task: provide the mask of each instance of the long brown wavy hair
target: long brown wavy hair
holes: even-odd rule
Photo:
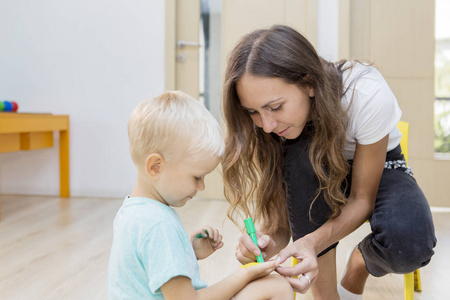
[[[251,216],[265,226],[262,230],[270,234],[278,230],[289,232],[285,189],[282,172],[282,139],[276,135],[266,133],[260,128],[256,127],[248,113],[241,107],[236,88],[237,83],[244,74],[249,74],[264,77],[280,78],[299,87],[313,87],[315,95],[311,100],[310,118],[313,127],[312,140],[309,151],[309,158],[320,183],[315,199],[322,193],[332,212],[330,219],[338,216],[346,202],[342,187],[346,184],[345,179],[350,167],[343,154],[342,148],[344,143],[348,117],[341,105],[341,97],[343,93],[342,73],[345,60],[335,64],[327,62],[318,56],[314,48],[305,37],[290,27],[280,25],[276,25],[268,29],[261,29],[244,36],[229,55],[225,78],[223,100],[223,110],[227,131],[225,154],[222,161],[224,178],[225,196],[229,203],[228,217],[236,223],[236,213],[244,213],[244,217]]]

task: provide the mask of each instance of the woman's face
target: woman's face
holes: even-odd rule
[[[274,133],[287,139],[295,139],[300,135],[309,119],[310,107],[310,97],[314,97],[314,91],[312,87],[301,88],[294,84],[286,83],[283,79],[274,77],[261,77],[248,74],[244,74],[237,83],[236,87],[242,108],[248,112],[255,125],[261,128],[267,133]]]

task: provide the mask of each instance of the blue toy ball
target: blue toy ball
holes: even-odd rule
[[[3,101],[4,105],[4,107],[3,111],[7,112],[11,112],[13,110],[13,106],[11,102],[9,101]]]

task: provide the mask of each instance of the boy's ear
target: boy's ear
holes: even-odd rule
[[[159,176],[161,171],[162,164],[164,161],[163,157],[160,154],[156,153],[152,153],[146,157],[145,166],[146,173],[149,177],[153,178]]]

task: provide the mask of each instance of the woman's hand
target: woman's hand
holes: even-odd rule
[[[212,227],[203,227],[205,228],[195,231],[191,236],[191,242],[197,259],[203,259],[211,255],[215,251],[223,247],[222,236],[217,229],[213,229]]]
[[[287,279],[295,291],[303,294],[310,288],[311,284],[317,277],[319,273],[317,258],[317,254],[314,249],[305,238],[302,238],[280,251],[276,259],[280,264],[284,263],[288,258],[293,257],[297,259],[298,263],[292,267],[279,267],[275,270]],[[299,278],[293,278],[290,276],[295,276]]]
[[[280,232],[275,234],[271,236],[265,234],[257,230],[256,233],[259,249],[253,242],[249,235],[245,232],[243,232],[239,239],[239,243],[236,248],[236,258],[241,264],[245,264],[256,261],[256,256],[262,253],[265,262],[266,261],[275,255],[280,250],[288,244],[290,237],[288,233],[284,233]]]

